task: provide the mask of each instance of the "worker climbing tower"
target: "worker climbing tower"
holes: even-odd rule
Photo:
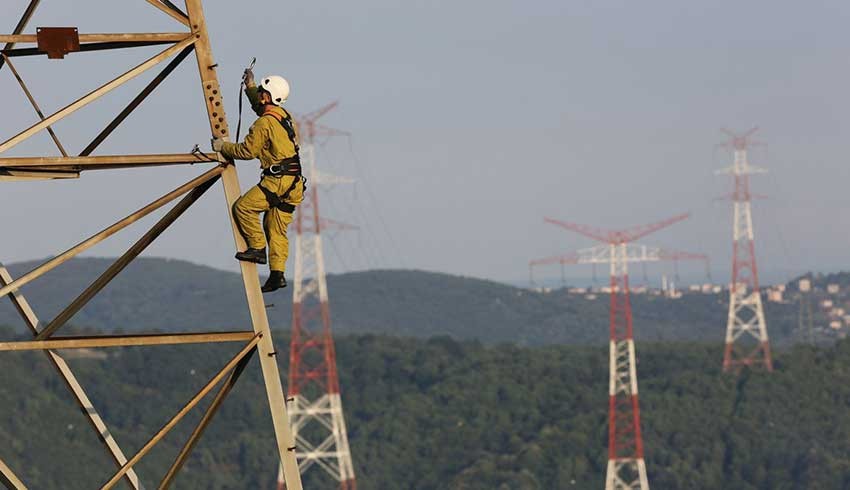
[[[316,169],[315,143],[317,136],[331,136],[342,132],[317,125],[316,121],[337,106],[335,102],[310,114],[297,118],[302,144],[301,153],[308,181],[307,195],[295,215],[295,266],[293,290],[292,337],[290,347],[289,386],[289,413],[298,449],[299,468],[302,474],[315,464],[324,470],[339,483],[340,490],[356,490],[356,483],[342,406],[331,325],[322,241],[322,231],[330,227],[347,228],[344,224],[320,218],[318,188],[323,185],[352,182],[350,180],[319,173]],[[284,488],[281,469],[278,488]]]
[[[546,222],[557,225],[604,243],[603,245],[581,250],[577,253],[533,261],[530,266],[549,264],[610,264],[610,311],[609,315],[610,341],[609,357],[608,460],[605,490],[649,489],[641,431],[632,312],[630,300],[628,266],[630,262],[695,259],[707,260],[706,256],[664,251],[660,249],[631,244],[633,241],[687,218],[687,213],[660,222],[619,231],[602,230],[583,225],[546,218]]]
[[[290,426],[273,342],[255,263],[239,262],[250,323],[233,332],[204,332],[191,325],[182,326],[187,331],[164,334],[103,334],[83,337],[55,335],[79,312],[220,180],[223,188],[222,217],[230,223],[236,251],[247,248],[229,210],[241,192],[235,165],[219,154],[186,149],[182,153],[97,154],[97,149],[169,75],[194,53],[196,74],[194,85],[197,101],[205,106],[207,118],[203,121],[213,137],[229,140],[230,134],[201,0],[185,0],[185,12],[169,0],[147,0],[148,6],[176,21],[174,32],[102,33],[81,32],[75,27],[40,27],[24,34],[40,0],[30,0],[12,34],[0,34],[1,49],[0,68],[7,65],[40,119],[32,125],[19,111],[0,111],[0,118],[19,119],[25,126],[18,134],[0,141],[0,183],[6,188],[24,180],[63,179],[69,184],[92,171],[111,173],[114,178],[124,169],[152,168],[165,175],[174,164],[203,169],[198,175],[16,278],[0,266],[0,298],[9,296],[33,337],[23,341],[0,341],[0,351],[42,351],[47,355],[94,431],[90,436],[104,445],[114,465],[97,487],[108,490],[124,483],[134,489],[144,488],[137,464],[182,421],[210,392],[216,391],[165,474],[161,475],[157,489],[169,488],[242,374],[249,368],[254,357],[259,365],[270,410],[271,427],[266,428],[274,437],[277,457],[282,461],[288,490],[302,489],[296,454],[296,445]],[[192,350],[202,343],[234,343],[234,355],[140,447],[134,443],[134,452],[126,456],[68,365],[56,350],[140,346],[183,345]],[[93,282],[53,318],[41,323],[22,293],[22,287],[169,204],[175,203]],[[144,56],[116,78],[98,83],[94,89],[45,117],[24,80],[26,74],[14,68],[13,58],[25,56],[50,59],[57,70],[63,68],[62,58],[87,57],[109,62],[110,68],[139,52],[136,47],[165,46],[151,57]],[[121,101],[122,110],[78,153],[72,153],[60,141],[54,124],[69,118],[80,109],[117,94],[111,92],[165,61],[170,60],[133,99]],[[49,133],[61,156],[12,156],[6,153],[45,129]],[[10,488],[25,489],[25,483],[3,458],[14,451],[14,445],[3,444],[0,451],[0,482]],[[163,123],[146,128],[144,148],[149,149],[161,132],[179,130],[165,118]],[[73,15],[80,22],[90,25],[94,13],[102,18],[103,12],[86,12],[83,5]],[[0,223],[4,243],[20,237],[20,232]],[[50,84],[54,96],[62,96],[63,83]],[[127,50],[124,58],[102,54],[110,50]],[[22,208],[28,204],[22,200],[2,204]],[[126,180],[116,179],[101,185],[126,185]],[[8,95],[1,93],[0,107],[7,108]],[[138,8],[142,2],[126,1],[126,6]],[[101,10],[118,2],[102,2]],[[56,202],[61,213],[68,204]],[[35,458],[34,463],[50,464],[43,459]],[[28,473],[44,473],[43,468]],[[68,24],[76,19],[63,18]],[[85,131],[85,124],[75,129]],[[57,443],[66,438],[55,437]]]
[[[758,128],[753,128],[743,134],[739,135],[727,130],[722,130],[730,139],[722,145],[734,151],[734,165],[717,171],[718,174],[731,174],[734,178],[734,191],[728,196],[733,202],[733,257],[732,276],[729,288],[730,294],[723,364],[723,372],[736,371],[745,366],[760,366],[772,372],[772,361],[765,318],[759,284],[754,245],[754,237],[751,208],[751,195],[749,185],[749,174],[767,173],[765,169],[748,165],[747,149],[755,144],[751,138]]]

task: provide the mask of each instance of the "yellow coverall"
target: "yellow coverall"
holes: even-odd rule
[[[304,183],[300,176],[283,175],[278,177],[263,175],[259,184],[249,190],[235,202],[232,211],[240,231],[248,246],[255,249],[264,249],[268,239],[269,251],[269,270],[284,272],[288,252],[287,226],[293,221],[293,215],[275,208],[271,208],[264,194],[258,187],[260,185],[279,196],[283,195],[296,178],[298,181],[285,202],[294,205],[301,203],[304,197]],[[243,160],[259,159],[263,170],[296,154],[295,146],[278,120],[271,113],[283,118],[289,115],[283,108],[275,106],[265,106],[266,111],[258,104],[257,87],[246,87],[246,93],[255,111],[260,116],[250,128],[243,142],[237,143],[224,142],[220,153],[227,158]],[[292,123],[295,134],[295,143],[298,142],[298,131],[293,119]],[[261,228],[258,217],[259,213],[265,213]]]

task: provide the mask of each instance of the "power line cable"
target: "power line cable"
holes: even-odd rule
[[[388,244],[403,268],[409,268],[408,263],[404,255],[399,252],[399,248],[393,235],[390,231],[387,225],[376,198],[369,187],[365,183],[371,181],[371,175],[367,166],[363,164],[354,150],[352,135],[348,135],[347,138],[349,151],[354,161],[355,170],[363,182],[367,196],[371,201],[376,215],[384,233],[388,240]]]

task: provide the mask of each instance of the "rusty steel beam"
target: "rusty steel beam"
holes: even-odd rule
[[[302,484],[296,456],[296,448],[294,436],[290,424],[275,351],[269,326],[265,303],[261,292],[256,264],[240,261],[240,265],[245,291],[254,331],[264,336],[258,345],[259,357],[275,435],[279,457],[282,462],[287,490],[302,490]],[[186,0],[186,6],[197,41],[195,51],[198,65],[202,91],[207,110],[211,132],[214,136],[229,140],[227,121],[224,115],[216,69],[209,38],[201,0]],[[234,202],[242,195],[235,166],[229,165],[221,176],[225,193],[227,217],[230,221],[234,239],[237,250],[244,250],[246,245],[233,218],[231,210]]]
[[[254,349],[240,361],[218,392],[191,435],[186,442],[172,465],[159,485],[158,490],[166,490],[170,487],[179,471],[183,466],[188,458],[197,442],[214,417],[221,405],[232,389],[247,365],[256,349]]]
[[[78,52],[90,52],[119,49],[153,46],[168,44],[172,44],[172,41],[124,41],[122,42],[113,42],[87,43],[81,44]],[[47,55],[47,53],[38,49],[36,46],[29,48],[12,48],[0,50],[9,57],[16,57],[39,56]]]
[[[20,34],[26,26],[31,18],[40,1],[41,0],[31,0],[14,30],[14,34]],[[14,48],[14,43],[8,42],[2,50],[5,51]],[[1,70],[5,62],[5,59],[0,59],[0,68]]]
[[[78,312],[136,258],[190,207],[218,180],[219,176],[215,176],[193,189],[170,210],[146,233],[105,271],[83,292],[48,324],[37,336],[35,340],[46,340]]]
[[[119,470],[101,487],[101,490],[108,490],[117,484],[125,473],[131,469],[141,459],[176,426],[183,417],[193,408],[247,355],[254,350],[257,344],[261,339],[263,335],[258,332],[247,345],[239,352],[173,417]]]
[[[172,3],[169,1],[161,2],[157,0],[146,0],[147,2],[184,25],[189,26],[189,21],[188,16],[184,13]]]
[[[80,170],[85,170],[91,168],[117,166],[129,167],[134,166],[139,167],[161,165],[188,165],[211,162],[216,163],[217,153],[182,153],[180,154],[115,155],[70,157],[14,157],[0,158],[0,168],[19,169],[27,168],[34,169],[78,168]]]
[[[186,48],[177,55],[116,117],[112,122],[110,122],[80,154],[80,156],[88,156],[129,116],[131,112],[137,108],[173,71],[193,50],[193,45]]]
[[[40,119],[43,121],[45,117],[30,91],[18,72],[5,53],[3,53],[2,57],[6,62],[12,72],[14,77],[18,82]],[[68,154],[56,135],[52,127],[47,125],[46,129],[62,155],[67,158]]]
[[[119,468],[126,463],[127,459],[72,371],[64,359],[57,353],[53,351],[45,351],[46,356],[62,377],[73,396],[78,406],[86,417],[99,440],[106,446],[113,460]],[[14,290],[10,296],[11,301],[33,335],[37,335],[40,325],[40,321],[26,299],[20,291]],[[126,473],[126,480],[134,490],[139,490],[141,485],[135,471]],[[0,285],[10,284],[13,280],[7,269],[0,262]]]
[[[80,43],[116,42],[177,42],[184,40],[189,33],[185,32],[174,32],[172,33],[109,33],[87,34],[79,34],[79,39]],[[19,44],[29,43],[32,44],[37,43],[37,34],[0,34],[0,42]]]
[[[35,170],[33,171],[9,169],[0,169],[0,182],[26,181],[52,179],[66,179],[79,178],[80,174],[72,169],[58,169],[54,171]]]
[[[62,119],[132,79],[195,42],[195,36],[189,36],[181,41],[107,83],[65,107],[38,123],[0,144],[0,153],[7,151],[46,127]]]
[[[32,281],[112,235],[151,213],[177,198],[211,179],[216,178],[223,172],[224,167],[219,166],[195,178],[110,226],[44,263],[8,284],[0,288],[0,298]]]
[[[174,345],[246,341],[251,339],[254,335],[254,331],[236,331],[234,332],[206,332],[165,334],[113,335],[51,338],[47,340],[0,342],[0,351],[25,351],[40,350],[98,348],[164,345]]]
[[[0,483],[8,489],[11,490],[26,490],[27,488],[6,463],[0,458]]]

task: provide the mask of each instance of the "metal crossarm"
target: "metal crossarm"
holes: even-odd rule
[[[609,354],[608,459],[605,490],[649,490],[649,482],[645,462],[641,425],[637,376],[637,361],[633,330],[633,318],[630,296],[628,267],[630,263],[642,263],[666,260],[708,260],[705,255],[671,251],[630,243],[634,239],[645,236],[687,218],[686,213],[665,220],[624,230],[606,230],[548,218],[544,221],[607,243],[568,254],[530,261],[529,267],[557,264],[608,264],[610,268]]]

